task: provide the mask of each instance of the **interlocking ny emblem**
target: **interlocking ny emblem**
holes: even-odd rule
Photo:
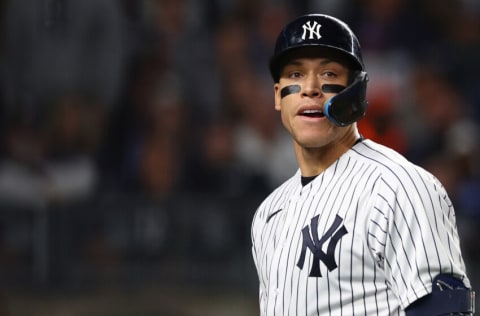
[[[307,37],[307,32],[309,32],[308,39],[314,39],[314,34],[316,37],[316,39],[321,39],[320,30],[321,25],[316,22],[318,21],[313,21],[313,24],[311,24],[312,22],[311,21],[307,21],[304,25],[303,23],[303,29],[302,40],[305,40]]]
[[[334,270],[337,266],[334,256],[335,249],[340,239],[348,232],[343,224],[339,229],[343,219],[337,215],[333,223],[324,235],[319,240],[318,231],[318,223],[319,215],[318,215],[311,219],[311,224],[306,226],[302,229],[303,241],[301,253],[300,257],[296,265],[302,270],[304,265],[307,247],[311,251],[314,256],[309,276],[314,277],[322,277],[320,270],[320,260],[324,263],[329,271]],[[328,244],[326,254],[322,249],[323,244],[330,238],[330,240]]]

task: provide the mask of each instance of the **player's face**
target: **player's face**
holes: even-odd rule
[[[345,127],[338,127],[332,124],[323,113],[324,103],[336,94],[322,92],[322,84],[333,84],[347,86],[349,75],[349,70],[345,64],[330,57],[321,58],[309,56],[305,57],[299,56],[291,58],[282,70],[279,82],[274,85],[275,97],[275,109],[281,112],[282,121],[285,127],[290,133],[297,144],[304,148],[320,148],[329,145],[349,133],[355,133],[352,125]]]

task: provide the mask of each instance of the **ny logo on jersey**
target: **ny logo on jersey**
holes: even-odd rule
[[[320,30],[321,25],[316,22],[318,21],[314,21],[312,25],[311,22],[312,21],[307,21],[306,23],[302,25],[303,29],[302,40],[305,40],[307,37],[307,32],[309,32],[308,40],[309,39],[314,39],[314,34],[316,37],[316,39],[321,39]]]
[[[335,261],[334,254],[337,244],[342,237],[348,232],[343,224],[339,229],[343,219],[337,215],[333,223],[324,235],[320,239],[318,235],[318,223],[319,215],[318,215],[311,219],[310,228],[307,224],[302,230],[303,240],[301,254],[297,264],[300,269],[303,269],[307,248],[313,253],[313,261],[309,276],[314,277],[322,277],[320,270],[320,261],[324,262],[329,272],[338,267]],[[330,239],[328,244],[326,254],[322,249],[323,244],[329,239]]]

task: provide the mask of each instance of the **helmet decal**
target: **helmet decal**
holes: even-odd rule
[[[322,37],[320,34],[320,29],[321,25],[316,21],[313,21],[313,25],[311,20],[309,20],[309,21],[302,25],[303,31],[302,40],[304,40],[306,39],[307,31],[309,34],[308,39],[315,39],[314,37],[315,35],[316,39],[320,39]]]

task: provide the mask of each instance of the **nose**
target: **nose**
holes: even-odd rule
[[[312,74],[313,75],[309,75],[305,78],[301,94],[306,97],[310,97],[312,98],[321,96],[322,91],[321,90],[321,85],[320,81],[316,76]]]

